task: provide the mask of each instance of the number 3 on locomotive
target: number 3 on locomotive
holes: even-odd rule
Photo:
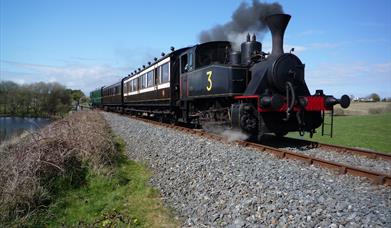
[[[213,83],[212,85],[212,78],[211,80],[212,75],[212,71],[209,71],[207,72],[206,73],[208,77],[208,85],[206,87],[207,91],[211,91]]]

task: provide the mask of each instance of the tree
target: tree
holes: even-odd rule
[[[19,85],[10,81],[0,81],[0,113],[8,115],[23,115],[21,116],[29,115],[40,116],[55,115],[67,113],[71,108],[72,100],[72,96],[70,92],[68,92],[64,86],[58,83],[44,83],[42,82],[25,85]]]
[[[73,100],[77,102],[78,102],[81,100],[79,99],[85,96],[83,92],[80,90],[71,90],[71,95]]]
[[[380,97],[377,93],[373,93],[369,95],[368,98],[372,99],[375,103],[376,102],[380,101]]]
[[[58,83],[50,83],[48,84],[49,90],[49,96],[46,105],[47,110],[49,114],[54,115],[65,112],[69,111],[69,108],[71,105],[72,96],[67,91],[64,86],[63,86]]]

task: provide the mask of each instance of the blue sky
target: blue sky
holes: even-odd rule
[[[168,52],[170,46],[181,47],[197,44],[200,31],[228,22],[234,10],[240,5],[241,1],[187,1],[181,0],[175,1],[63,0],[46,1],[42,0],[0,0],[0,80],[10,80],[20,83],[28,83],[41,81],[48,82],[56,81],[74,89],[81,89],[86,93],[97,87],[112,83],[164,52]],[[306,65],[306,80],[312,93],[317,89],[323,89],[327,94],[365,96],[375,91],[382,97],[391,97],[391,1],[387,0],[333,1],[279,1],[285,12],[292,15],[285,37],[285,51],[288,52],[291,47],[295,47],[295,52]],[[265,34],[262,41],[265,52],[271,49],[270,34]],[[271,3],[276,1],[265,1]]]

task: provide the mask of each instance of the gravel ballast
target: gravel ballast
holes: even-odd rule
[[[159,189],[167,205],[173,208],[184,221],[183,226],[203,227],[208,226],[253,227],[271,226],[308,227],[391,227],[391,187],[375,185],[364,179],[347,175],[337,175],[328,170],[308,165],[295,161],[278,159],[268,154],[231,144],[224,144],[200,137],[146,123],[111,113],[102,113],[115,133],[123,138],[127,144],[127,154],[130,159],[145,162],[154,172],[151,183]]]

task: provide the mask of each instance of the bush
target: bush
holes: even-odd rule
[[[338,107],[335,107],[334,110],[334,115],[337,116],[341,116],[345,115],[345,113],[343,109]]]
[[[1,146],[0,163],[0,181],[2,185],[0,188],[0,222],[4,223],[13,219],[27,216],[36,209],[49,203],[57,192],[65,188],[79,186],[84,183],[87,172],[87,167],[98,172],[102,171],[101,167],[112,163],[118,160],[119,154],[116,149],[116,145],[103,117],[97,112],[90,111],[86,112],[77,112],[63,119],[56,121],[42,129],[38,132],[30,134],[12,143],[5,144]]]

